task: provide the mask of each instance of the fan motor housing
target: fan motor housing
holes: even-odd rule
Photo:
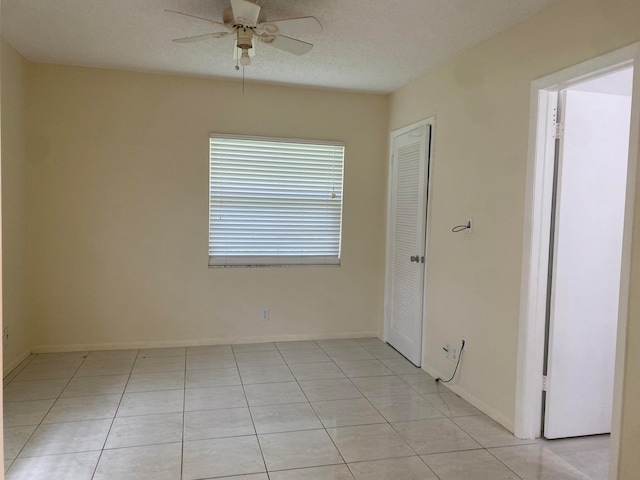
[[[237,29],[237,47],[241,49],[248,49],[252,48],[253,29],[249,28],[241,28],[243,27]]]

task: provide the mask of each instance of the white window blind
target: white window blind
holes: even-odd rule
[[[344,144],[335,143],[211,134],[210,141],[209,262],[209,266],[324,265],[338,265],[340,261]]]

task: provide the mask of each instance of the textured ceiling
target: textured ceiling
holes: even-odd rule
[[[312,15],[322,23],[323,33],[298,37],[315,45],[306,56],[298,57],[258,43],[256,56],[245,72],[247,80],[270,82],[366,92],[389,93],[466,49],[509,28],[557,0],[404,0],[392,2],[388,0],[261,0],[260,4],[270,20]],[[198,20],[165,13],[164,9],[173,9],[221,21],[223,9],[230,3],[226,0],[3,0],[1,16],[3,36],[29,60],[49,63],[239,79],[243,73],[234,69],[233,38],[212,39],[197,43],[175,44],[172,39],[211,32],[216,29]]]

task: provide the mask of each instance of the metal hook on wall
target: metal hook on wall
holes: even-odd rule
[[[463,231],[469,234],[472,232],[472,220],[471,218],[467,218],[467,222],[466,224],[458,225],[452,228],[452,232],[455,233],[463,232]]]

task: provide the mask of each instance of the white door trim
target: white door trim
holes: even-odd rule
[[[550,217],[551,213],[550,194],[553,184],[552,162],[553,134],[548,122],[557,93],[571,84],[627,66],[635,66],[630,141],[622,263],[613,411],[610,478],[615,478],[617,471],[621,417],[622,385],[624,374],[624,353],[626,340],[632,229],[639,141],[640,119],[640,42],[533,81],[531,88],[529,144],[527,166],[523,245],[522,271],[514,434],[520,438],[535,438],[541,435],[542,408],[541,401],[548,261]]]
[[[388,164],[387,201],[387,219],[386,238],[384,304],[383,331],[383,341],[387,342],[389,338],[388,330],[390,322],[389,315],[390,293],[391,279],[390,281],[392,250],[391,232],[388,226],[393,215],[392,203],[390,194],[392,190],[393,172],[392,160],[394,147],[394,138],[405,134],[421,127],[431,126],[430,140],[427,146],[427,169],[425,169],[427,180],[426,220],[425,245],[425,265],[424,280],[425,288],[423,302],[423,319],[421,355],[421,366],[425,364],[426,333],[427,323],[427,303],[426,292],[428,265],[428,261],[431,207],[433,169],[436,120],[434,116],[392,131],[390,135]]]

